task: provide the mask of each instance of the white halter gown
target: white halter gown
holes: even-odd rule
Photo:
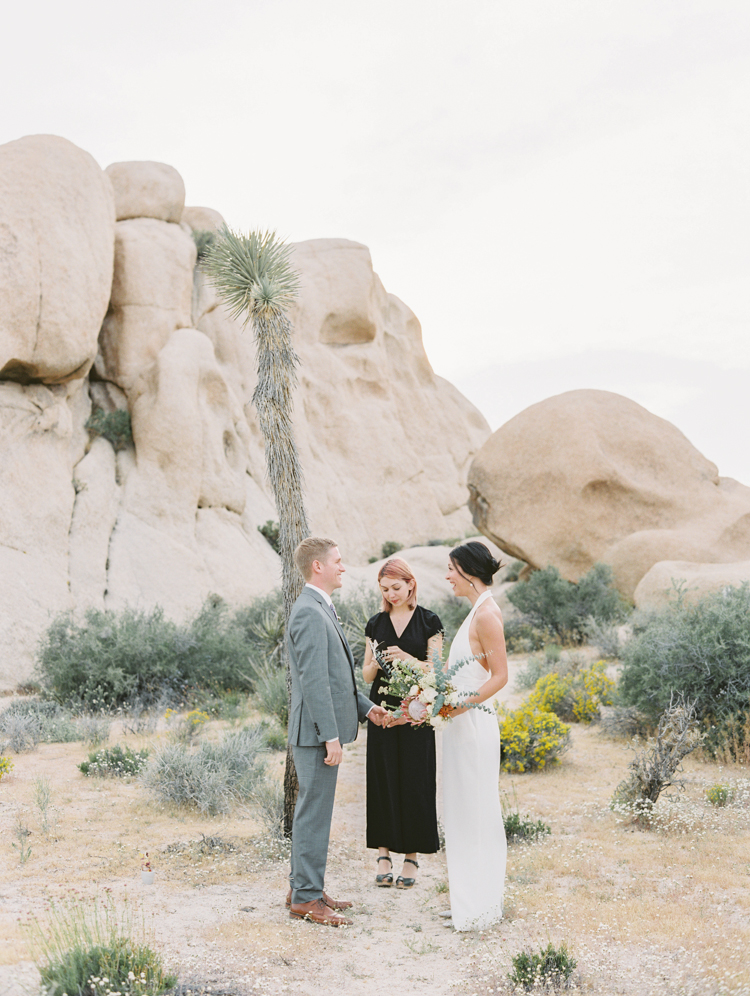
[[[453,926],[460,931],[485,928],[501,919],[505,876],[507,847],[499,795],[500,740],[498,722],[493,708],[491,715],[480,709],[472,709],[456,717],[443,728],[443,813]],[[492,595],[486,590],[478,599],[453,641],[449,657],[450,664],[472,657],[451,679],[458,691],[475,692],[488,678],[488,673],[477,659],[473,658],[469,640],[471,622],[479,606]],[[492,699],[484,705],[494,707]]]

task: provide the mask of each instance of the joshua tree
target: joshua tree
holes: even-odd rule
[[[299,361],[292,344],[292,328],[286,310],[296,297],[298,278],[290,263],[291,248],[270,232],[252,232],[245,237],[224,227],[214,242],[205,250],[201,266],[230,309],[233,317],[252,323],[256,346],[258,381],[253,396],[264,440],[267,472],[274,495],[279,521],[278,548],[282,563],[282,588],[285,624],[303,583],[293,561],[294,549],[309,533],[304,503],[302,474],[292,425],[293,391],[296,384],[296,367]],[[298,787],[291,751],[288,747],[284,786],[284,826],[286,834],[290,836]],[[291,688],[288,655],[284,644],[283,656],[289,696]]]

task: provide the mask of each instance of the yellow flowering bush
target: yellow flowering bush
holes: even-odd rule
[[[0,781],[3,776],[10,773],[14,766],[13,762],[9,758],[4,756],[0,756]]]
[[[529,697],[528,702],[540,710],[553,713],[567,721],[590,723],[596,716],[600,705],[612,705],[615,682],[606,675],[606,662],[598,661],[586,669],[581,669],[565,676],[553,671],[539,679]]]
[[[189,712],[182,718],[176,710],[168,709],[165,714],[165,719],[172,728],[172,737],[179,742],[190,741],[198,734],[210,718],[207,712],[196,709]]]
[[[497,707],[500,727],[501,749],[501,767],[505,772],[516,773],[543,769],[559,763],[561,754],[570,747],[570,728],[551,711],[546,711],[528,702],[515,710],[507,710],[501,706]]]

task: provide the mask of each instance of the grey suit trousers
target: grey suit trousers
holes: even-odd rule
[[[299,784],[299,791],[293,823],[290,885],[292,889],[292,903],[305,903],[322,897],[331,824],[338,770],[338,766],[330,766],[323,763],[327,752],[325,743],[312,747],[293,745],[292,751]]]

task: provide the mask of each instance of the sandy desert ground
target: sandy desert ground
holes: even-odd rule
[[[573,985],[582,992],[636,996],[750,994],[750,781],[747,770],[687,759],[685,792],[660,804],[660,827],[645,832],[622,824],[607,806],[613,790],[625,773],[629,756],[624,744],[607,739],[596,726],[573,728],[573,746],[556,770],[500,779],[501,792],[516,791],[521,811],[548,822],[553,834],[536,845],[517,845],[509,849],[505,920],[483,933],[456,933],[439,914],[450,907],[444,854],[422,857],[418,885],[411,891],[375,888],[375,853],[364,848],[365,733],[348,749],[340,773],[327,882],[329,893],[355,902],[352,927],[332,929],[289,920],[284,904],[286,861],[276,856],[251,812],[213,818],[158,809],[135,780],[85,779],[75,767],[87,754],[82,744],[48,744],[14,758],[15,770],[0,781],[0,996],[34,993],[37,979],[20,921],[34,913],[43,918],[46,900],[79,891],[82,896],[102,895],[104,888],[142,908],[156,944],[172,970],[216,992],[317,994],[335,989],[355,996],[395,992],[435,994],[505,992],[511,956],[525,947],[565,941],[578,963]],[[50,778],[56,824],[45,837],[33,801],[34,779]],[[735,786],[735,802],[722,810],[708,805],[704,789],[718,781]],[[22,865],[12,843],[19,818],[32,830],[30,858]],[[140,859],[148,850],[157,874],[154,886],[140,883]],[[270,756],[268,768],[281,778],[283,754]],[[207,735],[218,735],[224,724],[213,724]]]

